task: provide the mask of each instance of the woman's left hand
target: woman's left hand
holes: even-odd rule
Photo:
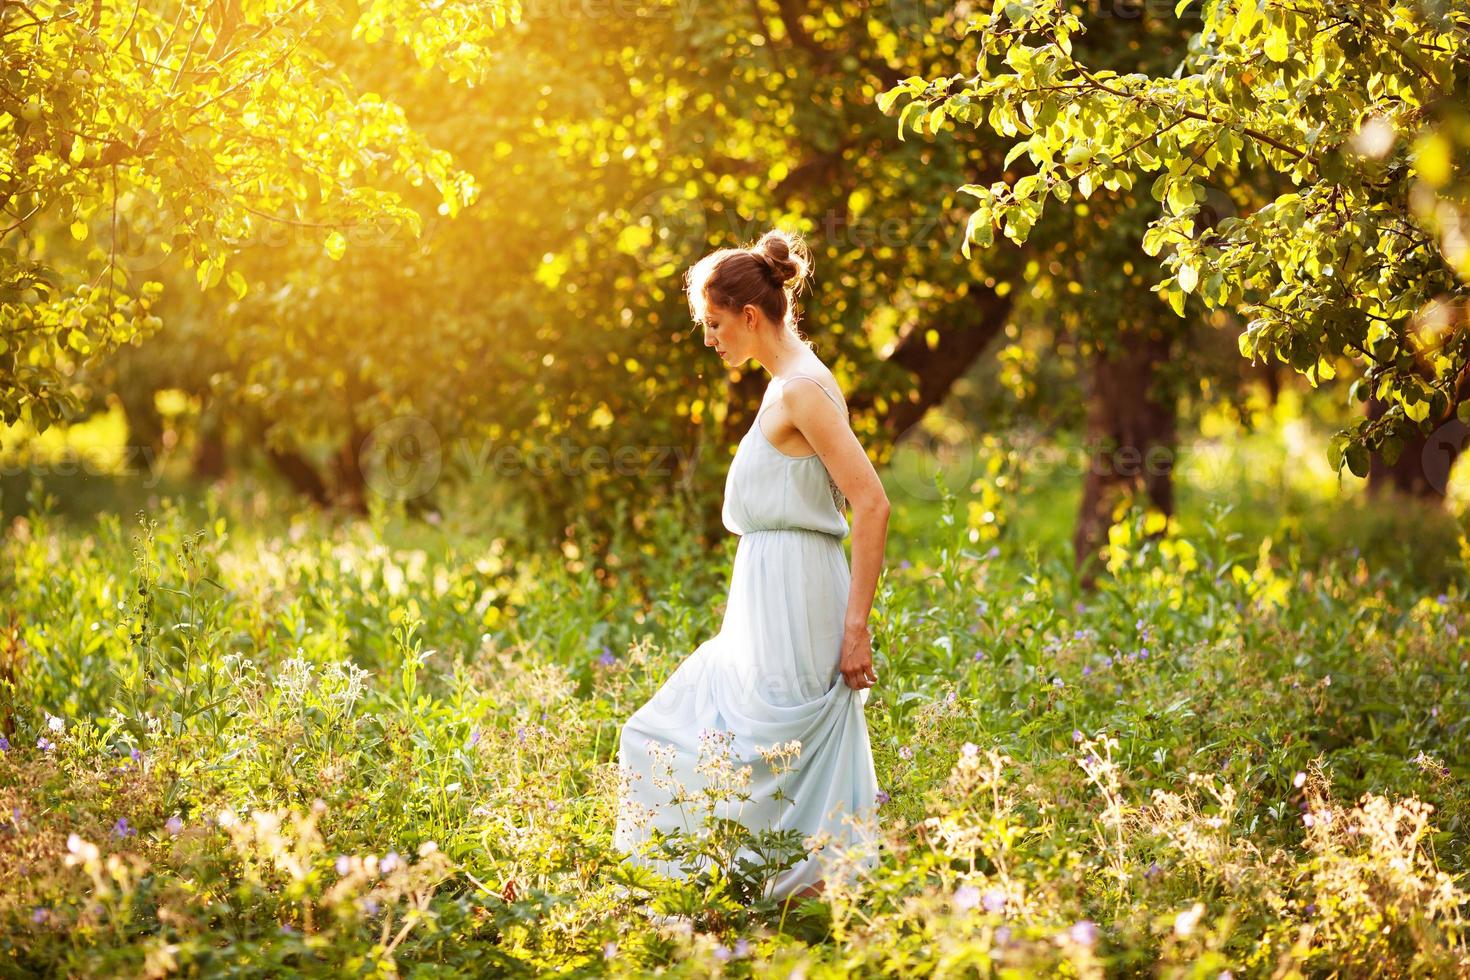
[[[872,661],[872,638],[867,626],[863,625],[850,625],[845,629],[839,669],[849,687],[856,690],[863,690],[876,684],[877,676]]]

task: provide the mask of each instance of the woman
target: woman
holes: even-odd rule
[[[737,785],[750,799],[709,805],[716,815],[735,819],[753,831],[798,829],[813,845],[830,840],[767,882],[767,898],[817,896],[826,884],[827,862],[838,850],[865,869],[876,864],[874,822],[878,788],[863,709],[875,681],[868,622],[885,547],[889,504],[877,474],[850,426],[839,386],[797,330],[792,298],[807,276],[811,261],[799,238],[771,230],[752,248],[721,249],[694,265],[685,279],[690,308],[705,338],[728,366],[754,359],[772,375],[760,407],[729,468],[722,510],[723,525],[739,537],[722,628],[684,660],[656,694],[623,724],[619,748],[621,787],[615,844],[630,853],[646,842],[652,830],[698,830],[702,815],[691,796]],[[683,877],[676,865],[637,854],[632,856],[674,877]],[[841,545],[852,530],[852,570]],[[851,530],[842,510],[849,500],[853,518]]]

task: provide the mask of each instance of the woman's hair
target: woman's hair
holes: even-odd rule
[[[796,315],[791,300],[805,282],[812,265],[810,254],[800,236],[778,230],[767,231],[752,247],[721,249],[706,256],[687,271],[685,287],[691,312],[697,322],[703,323],[709,306],[738,311],[746,305],[753,305],[762,311],[774,322],[796,331]]]

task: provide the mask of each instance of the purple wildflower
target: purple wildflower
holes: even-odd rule
[[[617,943],[614,941],[609,941],[603,945],[603,955],[605,960],[609,960],[613,959],[617,951]]]
[[[339,855],[335,862],[335,870],[341,876],[346,876],[351,871],[351,862],[349,857],[345,855]]]
[[[170,835],[176,836],[183,830],[183,820],[177,815],[171,815],[165,823],[165,828]]]
[[[472,748],[481,740],[481,732],[479,727],[472,729],[467,741],[467,746]]]
[[[912,747],[908,745],[904,745],[899,748],[898,755],[903,759],[907,760],[912,758],[914,754],[914,751]]]
[[[722,944],[714,947],[713,954],[716,959],[722,962],[728,961],[731,956],[731,950]]]
[[[1011,937],[1012,931],[1009,926],[1000,926],[995,930],[994,937],[996,944],[1003,945],[1009,943]]]
[[[362,908],[367,915],[375,915],[379,909],[379,903],[374,898],[364,898],[362,901]]]
[[[44,907],[36,907],[33,911],[31,918],[33,923],[40,924],[45,922],[50,916],[50,910]]]
[[[37,739],[36,747],[44,752],[52,751],[55,747],[55,743],[43,736],[42,736]]]
[[[1159,876],[1163,872],[1156,861],[1153,861],[1145,872],[1145,878],[1151,880]]]
[[[1074,729],[1072,736],[1074,743],[1082,741],[1084,737],[1083,733],[1079,730]]]
[[[1083,676],[1088,676],[1092,673],[1092,669],[1090,665],[1083,665],[1082,672]]]
[[[1059,677],[1055,677],[1052,682],[1054,687],[1060,688],[1064,686],[1064,681]]]
[[[1068,931],[1069,938],[1078,944],[1090,946],[1095,943],[1097,935],[1097,927],[1093,922],[1084,919],[1074,924]]]
[[[126,817],[120,817],[113,826],[112,833],[118,837],[126,837],[135,833],[135,829],[130,826]]]
[[[980,650],[976,650],[973,655],[973,659],[976,661],[982,661],[984,658],[984,652]]]
[[[912,563],[909,559],[904,559],[899,562],[899,568],[903,570],[908,569],[912,567]]]
[[[130,750],[130,759],[135,763],[141,762],[142,756],[140,750],[135,747]]]
[[[877,805],[881,806],[887,803],[891,796],[885,791],[880,789],[877,792],[875,796],[875,801]]]
[[[613,666],[617,661],[616,656],[608,649],[604,647],[604,652],[600,655],[599,662],[604,666]]]
[[[1149,656],[1149,651],[1147,647],[1142,647],[1139,652],[1139,657],[1146,660]]]
[[[999,914],[1004,911],[1007,903],[1007,896],[1004,890],[997,888],[991,888],[985,892],[982,901],[986,910],[993,914]]]
[[[980,894],[978,889],[971,885],[964,885],[956,889],[952,897],[952,902],[955,908],[962,911],[967,911],[975,907],[980,902]]]
[[[747,955],[749,951],[749,942],[746,938],[742,937],[737,940],[734,946],[734,954],[738,957],[743,957]]]
[[[946,703],[953,703],[956,699],[956,692],[952,690],[948,692],[948,693],[945,699]]]
[[[1000,549],[996,546],[992,546],[986,554],[986,559],[992,559],[1000,555]]]
[[[9,751],[11,746],[8,740],[4,736],[0,736],[0,751]]]
[[[401,864],[401,860],[398,854],[394,851],[390,851],[384,856],[379,865],[380,872],[386,874],[391,872]]]

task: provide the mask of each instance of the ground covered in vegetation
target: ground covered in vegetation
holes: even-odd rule
[[[881,783],[884,859],[875,873],[785,910],[758,897],[765,869],[731,864],[728,832],[669,842],[707,870],[685,883],[627,869],[612,847],[618,725],[718,623],[733,548],[701,555],[688,544],[684,514],[631,530],[610,570],[567,546],[541,549],[483,529],[470,509],[333,521],[237,491],[156,501],[139,517],[68,518],[42,492],[9,525],[0,548],[8,610],[0,638],[0,975],[160,975],[197,973],[464,976],[555,970],[703,975],[1154,974],[1166,976],[1454,975],[1470,968],[1466,944],[1470,670],[1465,599],[1470,547],[1463,524],[1329,499],[1321,486],[1281,494],[1246,467],[1238,486],[1182,487],[1178,521],[1133,510],[1113,526],[1110,574],[1084,594],[1047,525],[1066,506],[996,441],[957,489],[919,500],[917,471],[896,471],[890,559],[874,611],[880,678],[866,709]],[[1271,497],[1269,519],[1250,504]]]

